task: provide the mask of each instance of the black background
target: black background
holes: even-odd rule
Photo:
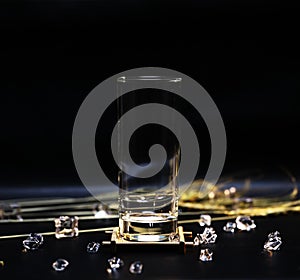
[[[298,96],[300,88],[299,77],[299,10],[295,3],[290,1],[229,1],[205,0],[167,1],[107,0],[103,1],[73,0],[53,1],[1,1],[0,16],[1,95],[0,186],[81,185],[73,163],[71,145],[73,122],[81,103],[91,90],[103,80],[115,74],[132,68],[149,66],[170,68],[182,72],[198,81],[209,93],[221,112],[226,128],[228,140],[227,169],[269,162],[283,164],[298,172],[300,114]]]
[[[233,1],[211,0],[158,1],[154,0],[120,0],[90,1],[86,0],[20,1],[0,1],[0,54],[1,58],[0,95],[0,198],[14,197],[13,186],[24,186],[22,195],[31,195],[36,191],[41,195],[41,186],[51,186],[56,196],[59,186],[81,185],[73,163],[71,146],[73,122],[81,103],[91,90],[103,80],[115,74],[132,68],[150,66],[170,68],[182,72],[198,81],[211,95],[223,116],[228,140],[228,151],[225,170],[235,170],[250,165],[277,163],[287,166],[299,175],[299,133],[300,115],[298,95],[300,91],[299,74],[299,10],[295,1],[237,0]],[[118,254],[126,263],[119,279],[130,279],[128,268],[130,262],[139,259],[145,264],[143,279],[252,278],[299,278],[299,251],[298,216],[256,218],[257,228],[253,233],[241,232],[233,235],[222,232],[223,221],[215,223],[219,241],[213,247],[215,260],[211,263],[199,263],[197,249],[184,256],[167,252],[148,254],[127,252]],[[86,244],[92,240],[103,241],[104,234],[83,234],[74,239],[57,240],[52,236],[46,236],[43,248],[34,254],[22,254],[21,238],[1,241],[1,260],[5,260],[5,267],[0,271],[4,278],[53,279],[74,279],[107,277],[105,265],[110,252],[104,250],[93,256],[85,254]],[[2,234],[53,231],[53,223],[8,224],[1,227]],[[275,230],[281,231],[283,241],[282,250],[270,258],[260,252],[268,233]],[[55,273],[50,264],[59,256],[70,261],[70,267],[62,274]],[[80,229],[115,225],[117,221],[109,220],[104,222],[94,221],[80,224]],[[200,229],[196,223],[186,227],[195,234]],[[63,189],[64,194],[75,195],[75,188]]]

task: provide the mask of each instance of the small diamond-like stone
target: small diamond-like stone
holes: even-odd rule
[[[124,266],[124,263],[122,259],[115,257],[108,259],[108,263],[110,268],[113,269],[118,269]]]
[[[31,250],[33,251],[38,249],[43,243],[43,236],[40,234],[35,233],[31,233],[27,238],[28,239],[23,240],[23,245],[26,249]]]
[[[217,236],[214,229],[211,227],[207,227],[203,230],[205,231],[201,234],[198,233],[194,239],[194,245],[197,246],[201,244],[215,243]]]
[[[281,239],[280,233],[277,231],[273,232],[272,231],[269,235],[268,233],[268,239],[275,238],[280,238]]]
[[[264,245],[264,249],[268,251],[275,251],[279,250],[282,243],[281,236],[280,238],[280,234],[277,230],[276,232],[273,232],[268,235],[268,239],[265,243]]]
[[[52,265],[53,269],[57,271],[64,271],[69,264],[69,262],[67,260],[63,259],[57,259]]]
[[[202,262],[212,261],[212,258],[213,252],[208,249],[202,249],[200,252],[199,260],[204,261]]]
[[[55,219],[55,225],[56,229],[55,234],[56,238],[58,239],[66,237],[73,237],[78,236],[79,231],[78,230],[78,217],[60,216],[60,217]]]
[[[96,242],[90,242],[89,244],[88,242],[87,248],[87,252],[90,253],[97,253],[100,247],[100,243]]]
[[[223,229],[225,232],[229,232],[234,233],[234,232],[236,228],[236,223],[232,222],[227,222],[225,226],[224,225]]]
[[[101,203],[99,203],[94,206],[93,212],[95,216],[95,218],[100,218],[105,217],[109,215],[109,210],[107,206]]]
[[[172,242],[179,242],[179,235],[175,232],[174,232],[170,234],[169,237],[169,241]]]
[[[251,218],[250,216],[238,216],[236,219],[236,224],[237,228],[243,231],[250,231],[252,229],[256,228],[256,226],[254,222]]]
[[[217,236],[217,234],[216,234],[214,229],[211,227],[207,227],[203,230],[205,231],[201,234],[200,235],[202,239],[202,240],[201,244],[214,243],[215,243]]]
[[[21,208],[18,204],[8,203],[10,204],[4,203],[0,203],[0,221],[1,219],[5,220],[9,219],[22,221],[23,220],[20,214],[21,210]]]
[[[205,225],[210,226],[211,224],[211,216],[209,215],[200,215],[199,224],[201,226],[207,226]]]
[[[131,264],[129,269],[130,273],[135,274],[141,274],[143,269],[143,265],[140,261],[136,261],[132,263]]]

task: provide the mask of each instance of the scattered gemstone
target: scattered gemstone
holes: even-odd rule
[[[282,243],[281,236],[280,238],[280,234],[277,230],[276,232],[273,232],[268,235],[268,239],[265,243],[264,245],[264,249],[268,251],[275,251],[279,250]]]
[[[115,257],[108,259],[108,263],[110,268],[113,269],[118,269],[124,266],[124,263],[122,259]]]
[[[7,220],[9,219],[22,221],[23,220],[20,214],[21,210],[21,208],[18,204],[10,203],[1,203],[0,206],[0,219]]]
[[[4,263],[5,265],[4,261],[1,260],[0,263],[0,267],[4,267]]]
[[[53,269],[57,271],[64,271],[69,264],[69,262],[67,260],[63,259],[57,259],[52,265]]]
[[[132,263],[131,264],[129,269],[130,273],[135,274],[141,274],[143,269],[143,265],[140,261],[136,261]]]
[[[90,253],[97,253],[100,247],[100,243],[96,242],[90,242],[89,244],[88,242],[87,248],[87,252]]]
[[[236,228],[236,223],[232,222],[227,222],[225,226],[224,225],[223,229],[225,232],[229,232],[234,233],[234,232]]]
[[[256,228],[256,226],[254,222],[251,218],[250,216],[238,216],[236,219],[236,227],[241,230],[244,231],[250,231],[252,229]]]
[[[201,226],[207,226],[205,225],[210,226],[211,224],[211,216],[209,215],[200,215],[199,224]]]
[[[27,238],[28,239],[23,240],[23,245],[26,250],[30,250],[33,251],[38,249],[43,243],[43,236],[40,234],[35,233],[31,233]]]
[[[201,249],[200,253],[199,260],[204,261],[202,262],[212,261],[212,258],[213,252],[208,249]]]
[[[277,231],[273,232],[272,231],[269,235],[268,233],[268,239],[275,238],[280,238],[281,239],[280,233]]]
[[[101,203],[99,203],[94,206],[93,211],[95,218],[100,218],[108,216],[110,214],[109,212],[109,208],[105,205]]]
[[[217,236],[214,229],[211,227],[207,227],[203,230],[205,231],[201,234],[198,233],[194,239],[194,245],[197,246],[201,244],[215,243]]]
[[[78,236],[79,233],[78,228],[78,217],[74,216],[75,217],[63,216],[59,216],[61,217],[57,218],[54,220],[56,229],[55,234],[56,238],[58,239],[66,237],[73,237]]]
[[[169,237],[169,241],[172,242],[179,242],[179,235],[175,232],[174,232],[170,234]]]
[[[217,234],[216,234],[214,229],[211,227],[207,227],[203,230],[205,231],[201,234],[200,235],[202,239],[202,243],[206,244],[207,243],[215,243],[217,236]]]

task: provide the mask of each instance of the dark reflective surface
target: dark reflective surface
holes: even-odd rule
[[[299,217],[295,215],[287,215],[283,216],[263,217],[254,219],[258,228],[250,232],[238,232],[234,234],[223,232],[222,228],[226,221],[212,222],[218,235],[217,242],[208,247],[213,251],[213,261],[206,263],[200,262],[198,258],[201,247],[188,249],[185,255],[164,249],[159,251],[151,250],[134,249],[127,251],[119,251],[116,255],[125,261],[125,265],[119,272],[119,279],[133,279],[134,276],[130,275],[129,267],[132,262],[138,260],[144,264],[142,278],[147,279],[204,279],[208,278],[227,279],[268,279],[272,278],[289,279],[299,279],[299,264],[300,250],[299,235],[297,231],[299,227]],[[77,238],[56,240],[54,236],[45,236],[43,245],[37,252],[22,253],[22,238],[7,240],[0,240],[1,258],[6,263],[0,272],[1,278],[6,279],[42,279],[73,279],[92,278],[107,279],[106,269],[107,259],[113,256],[109,248],[101,247],[98,254],[90,254],[86,252],[86,247],[89,242],[94,241],[98,242],[108,239],[108,235],[100,233],[92,233],[80,234]],[[0,225],[2,234],[22,232],[40,232],[53,230],[53,223],[30,224],[26,222],[20,229],[20,225]],[[280,251],[274,252],[272,256],[262,251],[267,235],[276,230],[280,231],[283,243]],[[58,258],[65,258],[70,264],[64,272],[58,273],[53,270],[51,264]],[[115,225],[117,220],[102,222],[80,222],[80,228],[103,227]],[[192,230],[195,234],[201,230],[197,223],[190,225],[185,225],[185,230]]]

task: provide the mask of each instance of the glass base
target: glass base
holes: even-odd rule
[[[177,217],[173,216],[168,213],[130,213],[125,214],[120,214],[119,222],[120,234],[124,239],[128,240],[144,242],[153,242],[164,241],[168,239],[170,234],[176,232],[177,228]]]

